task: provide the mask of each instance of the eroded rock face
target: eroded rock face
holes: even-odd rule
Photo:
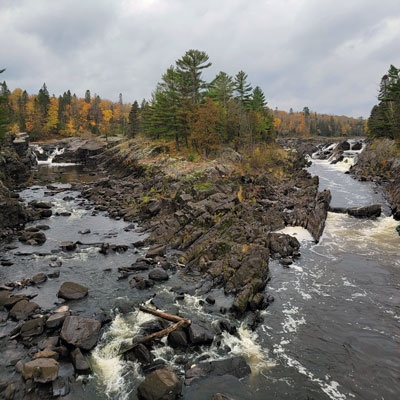
[[[98,340],[99,332],[101,327],[101,323],[97,320],[82,317],[74,316],[67,316],[64,321],[60,336],[64,340],[69,344],[80,348],[84,350],[91,350],[96,344]]]
[[[0,179],[0,230],[4,230],[4,228],[12,228],[20,226],[26,223],[30,218],[30,214],[22,204],[18,201],[18,197],[15,197],[11,191],[6,187]],[[2,233],[0,233],[1,238]]]
[[[164,369],[159,369],[149,374],[142,383],[138,386],[138,393],[141,399],[146,400],[173,400],[177,399],[181,392],[182,388],[182,383],[178,377],[172,370],[167,368],[162,368]]]

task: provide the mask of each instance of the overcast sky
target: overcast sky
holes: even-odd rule
[[[87,89],[103,98],[117,101],[120,92],[125,102],[148,99],[165,70],[190,49],[206,51],[212,64],[203,77],[209,81],[221,70],[233,76],[241,69],[248,74],[248,80],[252,85],[261,87],[271,108],[301,110],[306,106],[321,113],[368,117],[376,99],[380,80],[391,64],[400,67],[400,0],[0,0],[0,69],[7,68],[0,78],[6,81],[9,89],[22,88],[35,95],[45,82],[50,93],[58,96],[68,89],[82,98]]]

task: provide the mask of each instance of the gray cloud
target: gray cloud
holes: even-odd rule
[[[204,75],[210,80],[221,70],[233,75],[242,69],[246,72],[252,85],[262,87],[272,108],[301,110],[305,105],[318,112],[367,117],[375,101],[380,78],[392,64],[400,67],[400,7],[397,0],[385,0],[379,3],[375,0],[285,0],[281,1],[261,0],[201,0],[56,0],[3,0],[0,6],[0,28],[1,68],[8,68],[2,77],[11,89],[19,87],[35,94],[45,81],[50,92],[58,95],[69,89],[82,97],[87,88],[105,98],[116,100],[121,92],[125,101],[148,99],[165,70],[189,49],[194,48],[206,51],[214,65]]]

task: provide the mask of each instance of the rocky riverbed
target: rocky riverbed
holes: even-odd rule
[[[146,250],[142,257],[129,268],[120,269],[121,278],[128,278],[133,290],[142,290],[166,279],[175,271],[198,277],[196,291],[205,296],[208,304],[213,305],[212,290],[220,290],[232,299],[229,307],[222,311],[231,318],[247,319],[254,328],[260,320],[259,311],[269,306],[273,299],[268,295],[269,261],[273,258],[286,267],[302,254],[297,238],[278,232],[287,226],[301,226],[307,228],[317,243],[322,233],[330,200],[330,192],[318,192],[318,178],[310,176],[303,168],[306,162],[300,153],[290,152],[283,168],[284,172],[279,178],[270,173],[240,173],[235,166],[242,160],[239,154],[229,150],[213,161],[196,163],[170,157],[166,148],[158,146],[139,147],[135,143],[125,144],[102,152],[94,145],[94,159],[85,151],[84,156],[97,164],[98,179],[88,184],[78,182],[73,186],[100,211],[106,211],[111,218],[139,224],[149,236],[134,245]],[[67,395],[67,378],[74,374],[84,374],[91,370],[83,355],[96,345],[102,327],[111,321],[105,312],[91,318],[74,314],[69,308],[55,308],[45,312],[38,307],[33,298],[18,295],[18,285],[39,285],[48,277],[41,275],[28,277],[23,283],[4,282],[1,292],[2,320],[11,328],[2,340],[11,340],[16,352],[12,364],[23,378],[21,387],[3,383],[1,389],[6,398],[31,398]],[[213,341],[215,333],[195,322],[190,328],[171,334],[171,340],[186,348],[199,344],[198,340]],[[66,282],[59,288],[58,297],[66,300],[86,298],[88,289],[76,282]],[[19,231],[20,240],[37,247],[46,237],[44,223],[34,228]],[[48,217],[52,209],[45,204],[31,203],[26,215],[19,225],[30,219]],[[169,381],[179,386],[181,381],[163,369],[149,375],[149,382]],[[221,367],[225,374],[237,367],[246,374],[247,369],[242,360],[231,359],[230,366]],[[127,250],[104,242],[98,250],[104,254]],[[150,364],[145,345],[130,357],[142,358],[144,365]],[[218,365],[200,367],[199,375],[219,375],[214,372]],[[63,244],[65,251],[74,251],[80,241],[75,240]],[[219,329],[234,329],[233,325],[225,321]],[[176,288],[176,296],[185,296],[185,289]],[[146,399],[150,397],[142,387],[141,395]],[[158,308],[168,308],[167,304],[160,304]]]

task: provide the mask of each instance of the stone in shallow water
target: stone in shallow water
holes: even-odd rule
[[[41,358],[25,363],[23,366],[22,372],[24,379],[32,379],[36,382],[45,383],[54,381],[58,375],[59,365],[57,361],[51,358]]]
[[[148,275],[149,279],[151,279],[155,281],[165,281],[169,279],[168,273],[162,268],[155,268],[151,270],[150,270]]]
[[[64,282],[61,286],[58,292],[57,296],[64,299],[69,300],[75,300],[80,299],[88,295],[88,288],[78,283],[72,282]]]
[[[231,358],[222,360],[210,361],[201,362],[195,365],[191,368],[186,371],[186,383],[189,384],[195,380],[203,378],[209,376],[219,376],[230,375],[234,376],[238,378],[242,378],[250,374],[251,370],[244,358],[240,356],[236,356]]]
[[[69,344],[80,348],[86,350],[90,350],[96,345],[98,338],[101,324],[98,320],[87,318],[75,316],[68,316],[65,320],[61,332],[60,337],[64,340]]]
[[[43,333],[44,329],[45,319],[44,317],[40,317],[26,322],[21,326],[20,331],[20,336],[24,338],[39,335]]]
[[[149,374],[142,383],[138,386],[138,392],[141,398],[145,400],[175,400],[181,392],[182,388],[182,384],[180,380],[176,374],[170,369],[166,368],[162,368],[155,371]]]
[[[24,320],[35,313],[35,312],[39,307],[40,306],[36,303],[31,301],[26,300],[22,300],[18,302],[11,308],[9,315],[12,318],[18,320]]]

